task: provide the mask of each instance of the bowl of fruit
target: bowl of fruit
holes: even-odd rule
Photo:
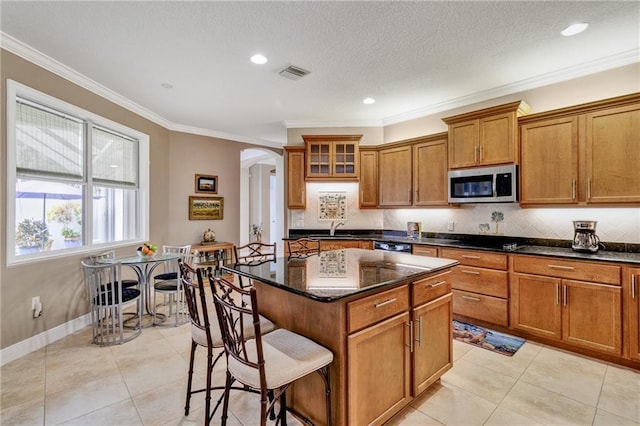
[[[153,244],[149,243],[144,243],[142,246],[138,247],[136,251],[139,256],[146,257],[154,256],[157,250],[157,246]]]

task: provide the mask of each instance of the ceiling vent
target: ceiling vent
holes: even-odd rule
[[[280,75],[286,78],[293,80],[298,80],[310,73],[310,71],[305,70],[299,67],[291,65],[287,67],[279,72]]]

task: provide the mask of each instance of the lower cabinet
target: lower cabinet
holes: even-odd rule
[[[627,297],[629,309],[629,336],[630,358],[637,361],[640,361],[640,268],[626,268],[625,279],[628,283],[627,287],[628,289]]]
[[[508,256],[503,253],[464,249],[440,248],[438,256],[457,260],[461,263],[453,268],[452,278],[454,313],[465,317],[472,318],[508,327]]]
[[[445,271],[414,282],[410,286],[403,286],[348,303],[349,335],[347,340],[349,393],[348,400],[348,425],[381,425],[402,409],[415,397],[424,391],[453,366],[452,335],[452,324],[453,314],[451,290],[451,271]]]
[[[560,340],[575,346],[621,356],[622,352],[622,290],[620,286],[561,278],[528,274],[518,272],[513,274],[511,285],[511,327],[536,335],[552,339]],[[562,262],[567,264],[555,265],[562,274],[573,273],[580,276],[580,269],[590,265],[576,262]],[[522,259],[522,267],[526,262],[530,266],[533,262]],[[519,265],[516,258],[516,271]]]
[[[338,240],[326,239],[320,241],[320,247],[321,251],[336,250],[342,249],[351,248],[372,249],[372,242],[367,240]]]
[[[453,366],[452,332],[453,310],[452,295],[448,294],[412,310],[412,323],[414,327],[413,358],[413,393],[416,397],[436,381],[448,370]]]
[[[348,337],[348,368],[349,400],[357,403],[348,403],[348,425],[373,425],[382,424],[411,401],[411,373],[409,339],[409,313],[405,312],[367,328]]]

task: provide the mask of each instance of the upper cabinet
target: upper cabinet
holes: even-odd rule
[[[363,148],[360,149],[360,169],[359,192],[360,190],[359,204],[360,208],[377,208],[378,204],[378,150],[374,148]]]
[[[359,141],[363,135],[302,135],[306,145],[306,180],[311,181],[341,180],[344,181],[352,180],[357,181],[359,178]]]
[[[529,112],[530,108],[523,100],[503,105],[449,117],[442,119],[448,126],[448,165],[449,169],[463,168],[488,165],[517,163],[518,159],[517,145],[518,117]]]
[[[534,115],[520,119],[520,205],[609,205],[635,203],[640,202],[640,170],[640,94],[626,96]]]
[[[447,134],[440,134],[430,138],[425,138],[425,141],[413,145],[413,185],[414,195],[413,204],[416,206],[445,206],[448,204],[447,189]]]
[[[306,193],[305,170],[305,149],[301,146],[285,146],[287,163],[286,162],[287,178],[287,207],[290,209],[306,209]]]
[[[380,149],[379,154],[379,207],[389,207],[412,206],[412,145],[403,145]]]
[[[389,147],[380,149],[379,154],[379,207],[404,207],[411,206],[422,207],[447,205],[447,133],[442,133],[413,139],[394,144]]]

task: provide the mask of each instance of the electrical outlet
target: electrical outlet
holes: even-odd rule
[[[38,318],[41,316],[42,312],[42,304],[39,296],[37,296],[32,298],[32,313],[34,318]]]
[[[448,224],[448,231],[454,231],[455,229],[455,222],[453,221],[449,221]]]

